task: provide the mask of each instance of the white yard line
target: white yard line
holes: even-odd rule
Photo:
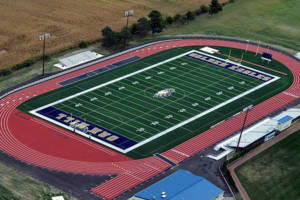
[[[211,94],[205,92],[198,89],[205,89],[210,86],[217,84],[218,83],[214,82],[208,85],[202,86],[200,87],[186,81],[182,80],[184,82],[188,84],[191,84],[198,88],[197,89],[189,87],[190,86],[184,86],[187,87],[191,90],[197,90],[197,92],[200,92],[206,94],[207,94],[207,98],[209,96],[211,96]],[[194,100],[197,102],[201,99],[205,100],[203,99],[206,97],[200,96],[192,92],[189,92],[185,91],[185,92],[190,94],[191,95],[197,96],[198,99],[194,99],[193,97],[189,96],[187,97]],[[166,83],[165,82],[161,82],[158,80],[153,80],[159,83],[151,87],[153,87],[157,85],[162,85],[162,83]],[[167,82],[171,82],[176,85],[177,85],[177,83],[171,80],[173,79],[171,77]],[[222,100],[222,102],[227,99],[224,99],[218,96],[214,96],[218,99]],[[224,77],[220,80],[225,80],[231,77],[232,75],[230,76]],[[209,101],[212,101],[216,103],[220,103],[212,99],[212,100]],[[184,76],[190,73],[186,73],[181,76]],[[215,91],[209,90],[211,91],[215,93]],[[210,104],[206,102],[206,103],[210,105]],[[238,94],[233,94],[236,95]],[[180,77],[179,75],[178,77]],[[147,82],[146,80],[145,82]],[[151,83],[150,81],[149,83]],[[200,83],[202,83],[201,81]],[[218,91],[217,89],[216,91]]]
[[[228,74],[222,73],[218,71],[210,72],[214,70],[210,70],[212,68],[208,68],[206,65],[202,66],[202,68],[204,68],[208,69],[208,71],[203,71],[205,70],[199,69],[206,73],[208,74],[202,74],[206,77],[202,77],[205,79],[209,81],[210,83],[211,81],[211,79],[209,78],[220,80],[216,77],[225,78],[223,77],[228,77]],[[241,87],[243,86],[238,83],[241,81],[244,81],[244,79],[239,78],[241,77],[236,77],[235,74],[229,76],[236,78],[234,79],[240,79],[240,81],[232,79],[234,80],[231,81],[234,82],[240,87],[244,90],[248,90],[250,88]],[[254,87],[258,84],[254,84],[251,82],[247,82],[250,83],[251,87]],[[193,66],[188,66],[191,68],[196,68]],[[192,74],[196,79],[197,77],[197,76]],[[200,66],[198,65],[200,68],[201,66],[200,64]],[[212,75],[207,75],[210,74]],[[222,74],[224,75],[219,75]],[[250,76],[249,78],[251,79]],[[220,85],[222,84],[217,84]],[[241,92],[243,91],[238,91]],[[171,62],[170,64],[172,64]],[[195,73],[197,73],[196,71]]]
[[[185,105],[183,105],[177,102],[178,101],[182,100],[183,101],[184,101],[189,104],[191,103],[185,101],[184,98],[178,98],[177,100],[173,100],[167,99],[173,103],[180,104],[179,106],[194,110],[194,111],[198,112],[200,111],[189,107]],[[157,108],[162,108],[168,105],[168,106],[172,107],[177,110],[179,109],[175,107],[174,107],[170,104],[166,104]],[[151,95],[154,95],[149,92],[150,91],[146,91],[151,88],[153,87],[148,87],[150,88],[146,88],[146,90],[142,91]],[[162,87],[162,85],[167,83],[164,82],[160,82],[154,86],[161,85]],[[151,99],[149,97],[145,96],[145,98]],[[151,79],[154,80],[156,82],[158,82],[158,80]],[[166,82],[170,81],[171,83],[170,79],[167,81]],[[151,83],[150,81],[149,83]],[[184,115],[183,117],[185,117]]]
[[[143,101],[140,99],[136,98],[132,95],[126,95],[129,96],[122,99],[120,100],[122,100],[126,99],[131,98],[135,99],[139,101]],[[163,108],[156,105],[153,105],[152,103],[146,102],[144,103],[150,104],[153,106],[155,106],[157,108]],[[119,103],[117,102],[119,101],[108,104],[111,105],[115,103]],[[130,102],[139,106],[142,106],[140,105],[139,105],[133,102]],[[168,112],[171,112],[165,109],[162,109]],[[132,93],[132,94],[136,95],[134,94],[140,94],[138,93]],[[116,96],[112,94],[112,96],[114,96],[118,98],[120,98]],[[100,96],[98,94],[94,94],[96,95]],[[119,91],[115,91],[113,92],[117,92]],[[135,108],[129,107],[133,109]],[[108,97],[103,96],[106,98]],[[172,107],[175,109],[177,108]],[[153,110],[152,108],[151,113]],[[123,95],[122,92],[121,94]],[[126,84],[125,82],[124,84]],[[147,98],[146,96],[145,98]],[[105,105],[104,107],[106,107]],[[184,117],[183,115],[182,117]]]
[[[279,79],[279,77],[248,67],[239,64],[237,65],[242,66],[245,68],[250,69],[254,71],[274,77],[273,79],[249,90],[243,93],[217,105],[199,114],[177,124],[165,130],[130,147],[124,150],[117,147],[106,142],[93,137],[89,138],[91,139],[123,153],[127,153],[132,150],[137,148],[155,139],[191,122],[207,114],[224,106],[225,105],[230,103],[240,98],[261,88]],[[161,65],[177,59],[193,52],[197,52],[201,54],[221,60],[225,61],[225,60],[217,57],[200,52],[195,50],[190,51],[182,54],[172,58],[166,60],[137,71],[123,76],[102,84],[62,99],[55,102],[51,103],[30,111],[30,113],[58,125],[70,130],[73,129],[70,127],[54,120],[39,114],[37,111],[60,103],[76,97],[89,92],[97,89],[103,87],[135,75]],[[78,130],[75,130],[79,134],[86,137],[90,136]],[[231,61],[226,61],[226,62],[230,63],[237,64]]]
[[[191,62],[195,65],[199,67],[201,67],[209,70],[208,73],[213,73],[219,76],[221,76],[217,74],[225,75],[223,76],[228,76],[228,74],[224,72],[223,72],[222,68],[219,68],[213,65],[213,67],[209,66],[209,64],[202,65],[200,61],[200,63],[196,60],[188,57],[184,59],[189,59],[189,62]],[[241,74],[228,70],[229,72],[233,72],[235,78],[241,80],[239,81],[244,81],[245,80],[241,77],[244,76],[248,77],[250,82],[253,86],[257,85],[257,84],[253,82],[259,81],[260,83],[260,80],[257,80],[246,75]],[[231,80],[238,83],[240,82],[235,80]],[[195,68],[195,66],[191,66],[193,68]],[[206,70],[205,72],[207,72]]]
[[[115,112],[116,111],[108,110],[106,108],[98,106],[97,105],[87,101],[80,99],[80,100],[84,102],[92,105],[98,107],[96,108],[102,109],[106,110],[108,112],[114,113],[116,115],[120,116],[120,118],[122,117],[128,119],[126,122],[124,122],[126,121],[119,121],[121,124],[125,124],[128,125],[130,124],[125,123],[129,121],[131,121],[132,118],[126,117],[128,116],[121,115]],[[148,127],[151,129],[153,129],[157,131],[160,131],[154,127],[153,127],[146,125],[143,123],[136,121],[138,123]],[[129,112],[120,108],[118,108],[114,106],[110,105],[110,106],[116,108],[114,109],[122,110],[120,111],[125,112],[129,114],[133,114]],[[154,122],[150,120],[142,117],[141,116],[145,115],[146,114],[141,114],[140,116],[139,114],[139,118],[141,118],[149,122],[149,123]],[[131,107],[124,105],[122,106],[125,106],[130,109],[132,109],[137,111],[139,110],[134,109]],[[121,126],[121,125],[117,125],[119,126],[116,126],[110,129],[112,129],[117,128]],[[88,95],[83,95],[86,96]],[[138,111],[141,112],[143,111]],[[163,127],[166,128],[168,127]],[[97,110],[99,109],[95,109]],[[117,121],[119,120],[115,120]]]
[[[156,86],[160,86],[164,83],[169,82],[173,82],[174,84],[174,82],[170,80],[175,79],[179,77],[184,76],[187,74],[189,74],[189,72],[187,72],[179,76],[171,78],[163,82],[162,82],[158,80],[153,80],[160,83],[153,85],[152,86],[147,88],[148,89],[152,88]],[[152,83],[146,80],[138,78],[139,77],[134,77],[137,79],[141,81],[148,82],[146,83],[152,84]],[[208,94],[202,91],[201,92],[206,94]],[[214,101],[217,103],[219,102]],[[210,94],[207,95],[210,96]],[[194,99],[191,97],[190,97],[190,98]],[[153,76],[156,77],[158,76]],[[187,87],[189,86],[184,86]],[[197,87],[199,88],[198,85]],[[177,101],[172,101],[175,102]],[[201,88],[203,88],[202,86]],[[201,96],[200,98],[202,98]],[[198,101],[197,99],[196,101]]]
[[[133,129],[137,129],[138,128],[134,126],[123,121],[121,121],[111,117],[107,117],[109,120],[109,118],[113,120],[118,121],[118,122],[129,126],[133,128]],[[131,119],[123,115],[121,115],[117,113],[110,110],[104,109],[105,110],[109,113],[113,113],[115,115],[119,116],[121,118],[123,117],[127,119]],[[109,122],[105,121],[106,120],[100,119],[107,123],[112,125],[114,127],[107,129],[110,130],[111,130],[115,128],[120,127],[115,125],[114,125]],[[154,129],[151,131],[155,130],[153,131],[161,131],[153,127],[148,126],[151,129]],[[76,99],[80,101],[83,103],[87,103],[87,102],[79,98]],[[147,126],[147,125],[144,124],[140,122],[136,121],[136,123],[141,124],[141,126]],[[95,111],[91,109],[82,105],[82,107],[83,107],[88,110],[93,111]],[[148,132],[145,131],[146,134],[153,135],[152,133]],[[128,130],[121,128],[119,128],[125,131],[123,132],[128,132]],[[64,105],[65,106],[72,108],[70,106]],[[80,112],[82,111],[77,110]],[[91,115],[88,116],[92,117]],[[144,137],[141,138],[145,139]],[[104,126],[103,128],[105,128]]]
[[[151,115],[151,117],[157,119],[155,120],[163,121],[171,125],[173,124],[163,119],[157,117],[153,115]],[[154,111],[153,109],[148,112],[142,114],[137,117],[140,117],[144,115],[149,115],[150,117],[149,113]],[[141,111],[136,109],[130,106],[126,105],[123,105],[133,110],[135,110],[139,112],[143,112]],[[135,102],[132,101],[131,103],[137,105],[135,106],[139,106],[144,107],[140,105],[135,103]],[[142,100],[135,98],[132,96],[130,97],[133,98],[139,101],[143,101]],[[148,121],[150,120],[148,119],[142,118],[144,119]],[[115,106],[113,106],[110,104],[113,108]],[[120,103],[118,102],[113,102],[116,103]],[[101,106],[100,109],[102,108]],[[154,121],[149,121],[152,122]],[[112,96],[114,96],[113,94]],[[115,97],[117,97],[116,95]],[[123,98],[122,100],[124,100]],[[177,119],[176,121],[178,121]],[[163,126],[162,124],[161,126]]]
[[[186,81],[182,79],[181,80],[181,81],[186,83],[187,84],[183,86],[186,87],[190,90],[198,91],[207,94],[209,96],[211,96],[211,94],[209,94],[203,91],[199,91],[199,88],[203,89],[204,87],[203,85],[202,87],[193,83]],[[205,85],[205,89],[206,89],[211,86],[216,85],[218,85],[218,83],[207,80],[207,82],[208,82],[212,83],[208,85]],[[165,82],[170,82],[174,84],[179,84],[172,80],[172,78]],[[214,93],[217,91],[221,90],[216,87],[215,90],[207,89]],[[181,76],[185,76],[187,74],[191,76],[192,76],[190,72],[196,72],[193,70],[188,73],[186,73],[183,75]],[[226,77],[222,77],[224,78],[219,80],[225,80],[233,76],[228,76]],[[189,93],[197,96],[201,98],[202,97],[197,95],[193,93],[195,92],[189,92]],[[215,96],[223,101],[225,100],[221,98],[222,97]],[[192,85],[194,87],[186,86],[188,85]],[[169,75],[165,74],[165,76],[169,76],[170,77]],[[203,82],[199,81],[199,83],[203,83],[204,84]],[[228,96],[224,94],[225,96],[230,97],[232,96]],[[156,80],[154,81],[158,81],[160,80]],[[238,94],[234,94],[232,95],[236,95]],[[172,77],[174,76],[170,76]],[[187,78],[186,76],[185,78]]]

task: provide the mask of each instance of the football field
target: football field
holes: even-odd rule
[[[227,60],[196,50],[190,50],[173,57],[155,63],[155,61],[149,62],[143,59],[138,61],[137,70],[120,76],[100,84],[95,84],[89,88],[82,88],[80,84],[74,86],[78,92],[34,109],[30,113],[70,130],[123,153],[127,153],[181,127],[182,135],[191,131],[183,126],[196,120],[269,84],[279,79],[280,77]]]

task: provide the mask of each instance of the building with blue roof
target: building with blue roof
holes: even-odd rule
[[[278,130],[281,131],[285,130],[286,129],[291,126],[292,121],[294,118],[288,115],[284,115],[286,116],[279,118],[281,119],[276,120],[278,121]]]
[[[278,120],[278,122],[282,124],[290,121],[293,120],[293,117],[292,117],[288,115],[287,115],[283,117]]]
[[[145,189],[135,195],[138,199],[147,200],[199,200],[199,197],[201,197],[201,200],[211,200],[219,198],[223,196],[224,191],[219,188],[204,178],[199,176],[197,176],[188,171],[184,170],[178,170],[178,171],[156,183]]]

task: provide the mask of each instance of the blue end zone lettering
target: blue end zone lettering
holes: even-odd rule
[[[261,72],[256,71],[252,69],[248,68],[228,62],[225,61],[220,59],[211,57],[207,55],[204,55],[198,52],[194,52],[187,55],[186,56],[197,60],[201,60],[203,62],[214,65],[218,67],[226,69],[240,74],[245,75],[252,78],[263,82],[267,82],[273,79],[274,77],[263,73]]]
[[[77,130],[84,132],[91,137],[93,137],[106,143],[108,143],[124,150],[139,143],[135,141],[127,138],[119,134],[115,133],[97,125],[84,120],[76,116],[74,116],[70,114],[60,110],[54,107],[51,106],[38,111],[36,112],[46,117],[51,119],[68,126],[72,127]]]

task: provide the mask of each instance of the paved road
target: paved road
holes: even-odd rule
[[[245,189],[238,178],[235,172],[235,169],[239,166],[246,162],[250,159],[259,154],[273,145],[282,140],[293,133],[300,129],[300,124],[299,122],[293,126],[279,135],[273,138],[267,142],[265,144],[261,145],[255,149],[239,159],[229,166],[228,168],[233,179],[239,192],[244,200],[251,200]]]

